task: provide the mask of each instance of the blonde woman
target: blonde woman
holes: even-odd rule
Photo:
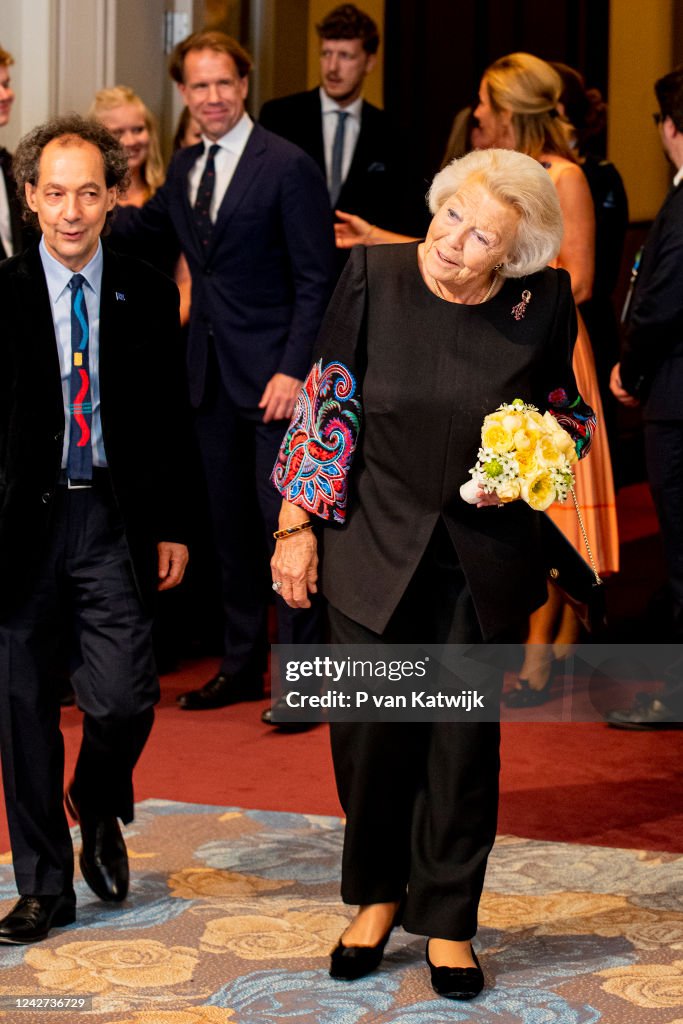
[[[151,198],[166,178],[156,119],[138,95],[128,86],[118,85],[111,88],[99,90],[88,112],[88,116],[98,120],[118,139],[126,152],[131,183],[129,188],[120,200],[120,205],[141,206]]]
[[[113,247],[146,260],[175,279],[181,294],[181,324],[188,323],[191,294],[191,280],[186,261],[180,253],[177,241],[173,235],[160,237],[155,245],[145,241],[144,247],[123,239],[116,227],[126,223],[125,207],[140,208],[152,197],[166,179],[156,118],[134,90],[124,84],[97,91],[87,115],[100,122],[119,140],[127,155],[130,185],[118,202],[119,210],[112,226],[110,241]]]

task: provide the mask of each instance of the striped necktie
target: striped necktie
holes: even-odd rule
[[[215,143],[209,148],[202,176],[198,188],[193,210],[196,228],[203,251],[207,249],[211,236],[213,226],[210,216],[210,211],[215,185],[215,171],[214,158],[220,147]]]
[[[85,279],[81,274],[74,274],[69,283],[71,294],[71,346],[72,354],[70,380],[70,428],[67,461],[67,475],[70,480],[88,481],[92,479],[92,453],[91,438],[92,404],[88,351],[90,330],[83,286]]]

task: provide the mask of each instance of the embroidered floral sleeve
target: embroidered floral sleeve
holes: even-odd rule
[[[579,459],[583,458],[589,452],[594,432],[596,428],[596,416],[592,408],[586,404],[579,394],[571,401],[565,388],[557,388],[547,395],[548,408],[551,413],[574,440]]]
[[[324,366],[321,358],[311,369],[299,393],[291,422],[272,473],[271,480],[284,499],[327,521],[343,523],[346,515],[349,471],[359,435],[362,413],[360,399],[356,397],[357,383],[353,373],[341,362],[330,362]]]

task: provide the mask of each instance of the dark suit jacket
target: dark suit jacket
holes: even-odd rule
[[[5,149],[0,146],[0,173],[4,178],[9,205],[11,234],[15,254],[19,253],[25,245],[34,238],[34,233],[30,231],[23,221],[21,204],[17,195],[16,183],[12,173],[12,155]],[[0,261],[8,257],[0,240]]]
[[[633,300],[626,339],[621,361],[621,377],[624,388],[643,401],[643,415],[646,420],[679,420],[683,418],[683,184],[671,189],[654,222],[646,241]]]
[[[202,151],[200,144],[180,151],[172,161],[165,184],[125,226],[126,237],[159,235],[172,227],[188,261],[192,277],[192,305],[187,355],[191,403],[198,407],[204,395],[210,351],[214,348],[224,386],[235,404],[261,418],[257,405],[267,382],[277,371],[303,380],[309,367],[312,348],[331,291],[334,277],[334,240],[327,188],[312,160],[295,146],[255,125],[219,209],[208,251],[201,250],[189,201],[187,176]]]
[[[100,353],[99,370],[103,439],[116,499],[122,515],[138,588],[145,602],[150,603],[157,588],[157,542],[186,540],[187,442],[189,431],[179,340],[177,288],[170,280],[139,261],[118,256],[105,248],[99,331]],[[38,246],[0,265],[0,305],[3,321],[0,336],[0,603],[0,615],[6,615],[28,590],[50,533],[54,498],[61,465],[64,431],[64,414],[59,360],[49,297]]]
[[[336,205],[342,211],[356,214],[384,228],[414,235],[422,235],[428,218],[424,197],[428,186],[419,181],[410,166],[410,159],[405,147],[400,148],[392,138],[385,112],[363,100],[360,132],[350,168]],[[325,175],[325,166],[321,106],[319,88],[310,91],[268,101],[261,110],[259,122],[265,127],[299,146],[313,158]]]

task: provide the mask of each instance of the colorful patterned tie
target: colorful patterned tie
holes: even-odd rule
[[[89,327],[87,310],[83,288],[85,278],[80,274],[74,274],[69,283],[71,294],[71,338],[72,360],[70,380],[70,431],[67,461],[67,475],[70,480],[88,481],[92,479],[92,457],[91,434],[92,406],[88,355]]]
[[[220,147],[216,143],[209,147],[207,158],[199,185],[193,210],[197,231],[202,248],[206,250],[210,240],[213,226],[210,216],[210,211],[215,182],[215,173],[214,158]]]
[[[331,175],[329,191],[331,204],[333,208],[335,207],[342,187],[342,171],[344,147],[345,125],[345,121],[349,115],[346,111],[338,110],[338,122],[333,143],[331,167]]]

